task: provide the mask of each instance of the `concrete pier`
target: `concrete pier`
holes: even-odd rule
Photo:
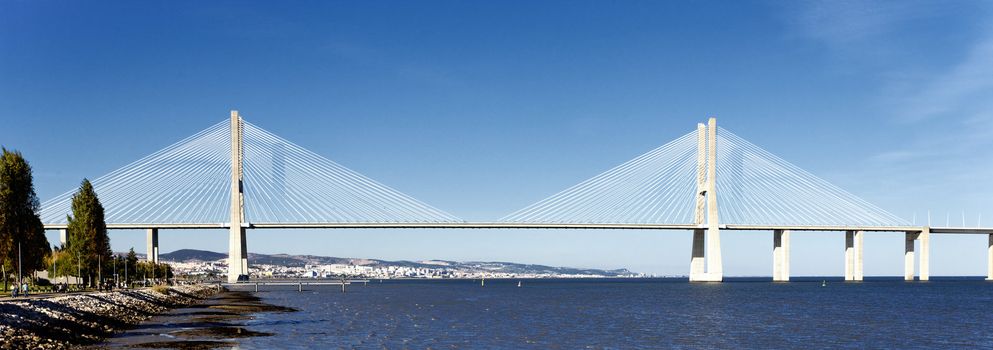
[[[993,234],[988,234],[988,253],[987,276],[986,280],[993,280]]]
[[[63,246],[67,245],[68,241],[68,238],[67,229],[59,229],[59,234],[60,244]]]
[[[929,271],[930,231],[930,227],[924,227],[918,237],[920,244],[919,271],[919,281],[929,281]]]
[[[844,259],[845,277],[845,281],[854,281],[854,231],[846,231],[845,238],[845,252]]]
[[[863,281],[863,244],[864,240],[863,237],[864,231],[846,231],[845,268],[845,281]]]
[[[773,235],[773,281],[780,282],[788,282],[790,278],[789,266],[790,264],[790,230],[774,230]]]
[[[907,281],[913,281],[915,276],[915,263],[916,263],[914,255],[915,251],[915,242],[920,234],[916,232],[905,232],[905,270],[904,279]]]
[[[702,229],[697,229],[693,231],[692,249],[691,254],[690,277],[690,281],[695,281],[704,280],[705,272],[705,231]]]
[[[146,230],[146,259],[148,262],[157,263],[159,262],[158,257],[158,228],[151,228]]]
[[[863,281],[864,275],[864,231],[855,231],[854,244],[854,264],[853,281]]]

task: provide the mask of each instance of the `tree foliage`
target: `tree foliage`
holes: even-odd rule
[[[84,178],[78,191],[72,196],[72,215],[68,217],[68,224],[67,229],[69,237],[67,247],[68,253],[79,259],[84,277],[97,274],[99,263],[108,263],[112,261],[112,254],[104,217],[104,210],[90,182]]]
[[[140,275],[139,278],[155,279],[160,280],[174,277],[170,264],[160,263],[156,264],[148,261],[143,261],[138,263],[137,270]]]
[[[116,275],[118,279],[123,280],[125,276],[124,275],[124,257],[114,253],[113,260],[109,266],[113,269],[112,276]]]
[[[55,278],[65,276],[77,276],[78,272],[81,268],[77,256],[67,249],[61,248],[57,248],[52,251],[50,258],[49,276]]]
[[[46,257],[51,249],[45,236],[43,224],[37,214],[40,205],[33,187],[33,180],[31,167],[18,151],[10,151],[5,148],[1,148],[3,153],[0,157],[0,262],[8,273],[16,273],[18,261],[18,247],[20,243],[22,270],[26,274],[36,270],[42,270],[46,268]]]
[[[126,272],[127,277],[128,281],[138,279],[136,278],[139,274],[137,269],[138,263],[138,259],[133,247],[131,247],[125,258]]]

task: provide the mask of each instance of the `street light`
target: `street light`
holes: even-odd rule
[[[78,288],[79,284],[79,283],[81,279],[81,261],[80,254],[77,250],[76,254],[77,256],[77,278],[76,283]]]
[[[18,286],[19,288],[22,284],[22,269],[21,248],[21,244],[22,243],[18,242]]]
[[[57,268],[57,260],[58,260],[55,254],[52,254],[52,280],[54,280],[58,273]]]

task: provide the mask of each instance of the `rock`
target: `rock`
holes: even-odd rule
[[[40,299],[0,302],[0,349],[65,349],[75,345],[93,344],[121,330],[128,328],[170,308],[194,304],[219,291],[219,287],[210,285],[171,286],[167,294],[155,292],[149,289],[94,293],[76,294]]]

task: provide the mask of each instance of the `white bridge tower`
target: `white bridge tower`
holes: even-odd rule
[[[228,282],[233,283],[243,280],[247,280],[248,276],[247,248],[246,239],[246,225],[244,221],[243,166],[243,159],[244,155],[242,137],[243,133],[242,120],[234,109],[231,113],[231,200],[229,236]]]

